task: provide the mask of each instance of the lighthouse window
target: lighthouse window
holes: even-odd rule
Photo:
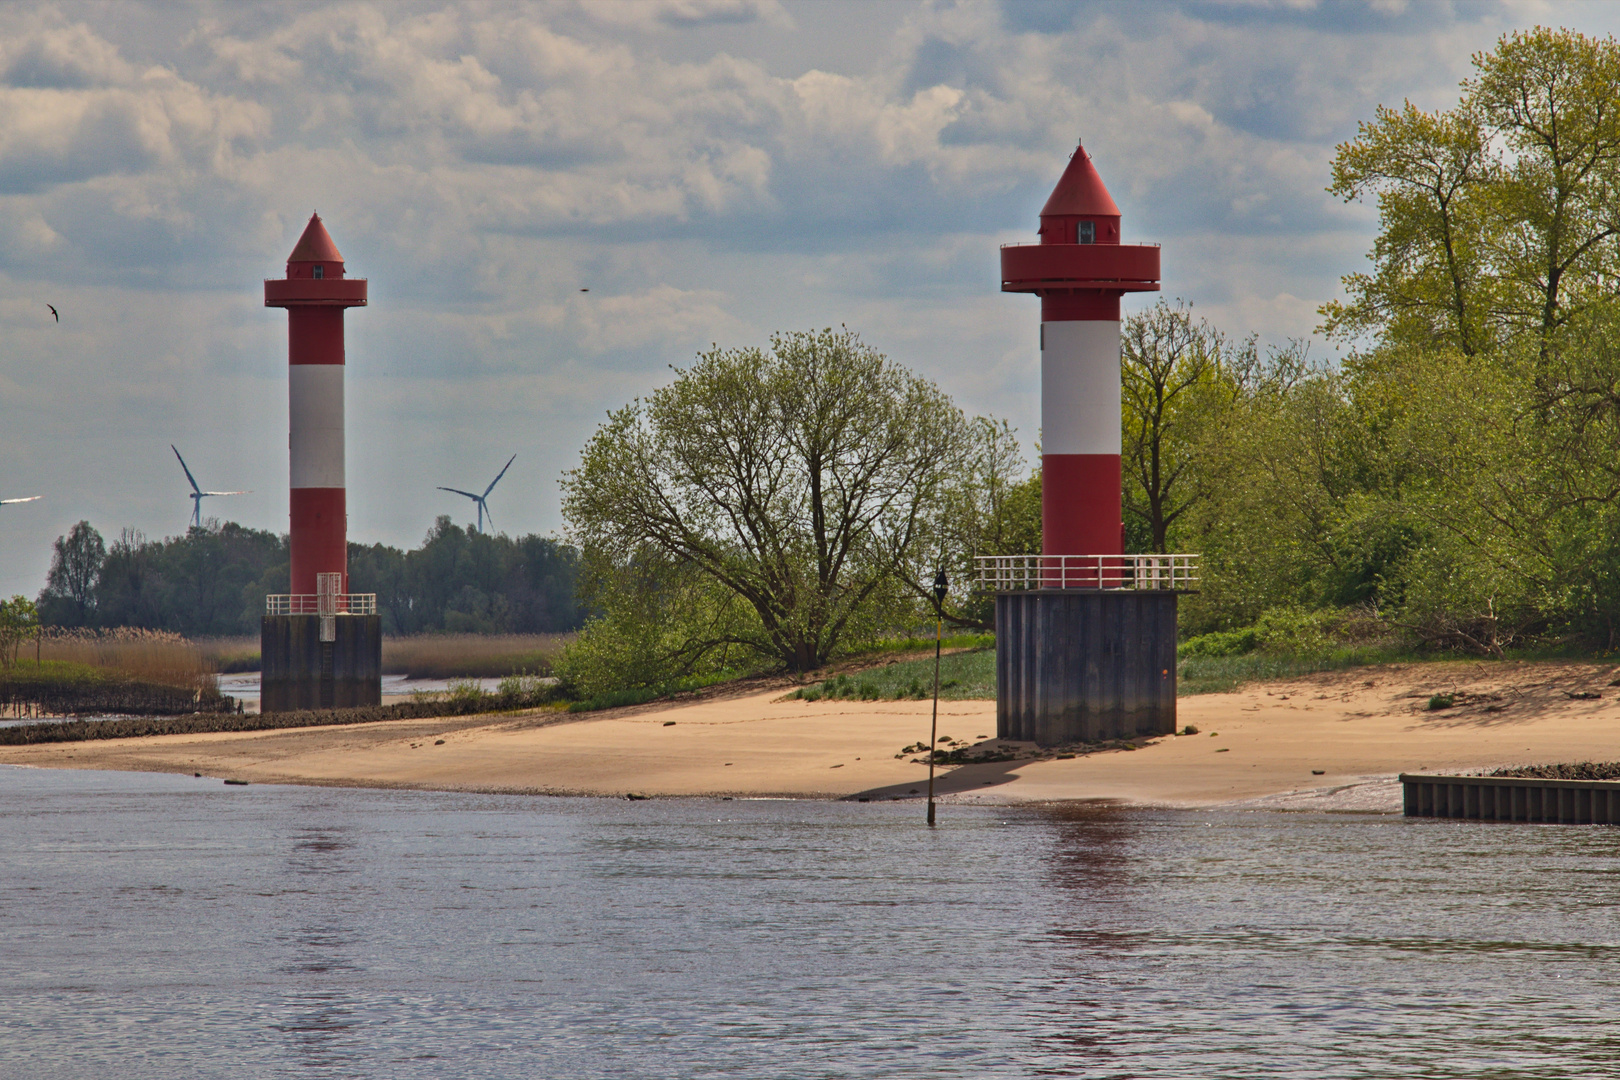
[[[1078,223],[1078,243],[1083,244],[1091,244],[1095,242],[1095,223],[1091,221],[1082,221]]]
[[[315,265],[313,268],[313,277],[316,279],[324,279],[324,266],[320,265]]]

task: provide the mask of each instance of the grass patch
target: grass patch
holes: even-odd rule
[[[842,674],[796,690],[788,697],[810,701],[823,700],[923,700],[933,697],[934,657],[922,658],[892,661],[887,664],[851,674]],[[942,656],[940,667],[940,697],[949,700],[977,700],[994,699],[996,691],[994,649],[978,648]]]
[[[413,679],[498,678],[518,674],[549,675],[555,658],[575,634],[488,635],[470,634],[433,634],[383,639],[382,671],[392,674],[402,673]]]
[[[1344,648],[1313,656],[1294,656],[1255,652],[1239,655],[1215,656],[1186,656],[1178,662],[1178,697],[1212,693],[1232,692],[1251,682],[1287,679],[1319,672],[1345,669],[1399,661],[1414,661],[1422,658],[1381,648]]]
[[[934,636],[918,636],[879,639],[851,648],[849,655],[859,656],[890,652],[912,653],[926,650],[931,653],[935,646]],[[963,633],[944,636],[941,644],[943,648],[955,650],[993,648],[995,644],[994,633]]]
[[[605,692],[586,699],[572,702],[568,706],[569,712],[583,712],[637,705],[683,693],[688,693],[710,686],[749,677],[746,673],[726,672],[703,676],[692,676],[671,681],[656,687],[634,687]]]

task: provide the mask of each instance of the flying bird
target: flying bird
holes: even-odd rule
[[[171,448],[175,453],[192,488],[192,492],[189,496],[194,501],[194,509],[192,517],[192,525],[199,528],[201,521],[200,516],[201,499],[205,497],[235,495],[251,493],[247,491],[202,491],[198,485],[176,447],[171,443]]]
[[[579,291],[583,293],[587,293],[590,291],[589,288],[580,288]]]
[[[481,495],[457,489],[440,486],[437,489],[463,495],[473,500],[478,509],[477,530],[481,535],[484,530],[484,523],[486,516],[489,520],[489,524],[493,525],[493,517],[488,510],[486,502],[487,497],[511,465],[515,458],[515,453],[496,477]]]
[[[60,319],[57,310],[53,305],[47,304],[47,306],[51,311],[56,322],[59,323]]]
[[[6,499],[0,499],[0,505],[8,505],[13,504],[26,503],[39,500],[43,496],[37,496]]]

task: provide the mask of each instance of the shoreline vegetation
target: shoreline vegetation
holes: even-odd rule
[[[399,674],[411,679],[501,678],[511,675],[549,675],[555,659],[577,635],[571,632],[527,634],[435,633],[404,636],[384,636],[382,647],[382,673]],[[195,646],[217,674],[252,673],[260,670],[261,659],[258,638],[249,636],[198,639]]]
[[[66,719],[0,728],[0,746],[10,746],[178,735],[258,731],[380,723],[389,721],[514,713],[551,704],[554,690],[547,684],[524,685],[524,680],[509,680],[514,684],[496,692],[471,691],[428,696],[428,700],[401,702],[385,705],[347,709],[305,710],[278,713],[192,712],[181,715],[120,717],[101,720]]]
[[[34,767],[178,772],[254,782],[593,796],[822,798],[879,801],[920,797],[926,786],[932,701],[788,697],[798,687],[790,679],[761,677],[639,707],[572,715],[557,703],[502,711],[473,694],[354,712],[187,717],[0,728],[0,762]],[[1398,663],[1327,672],[1182,699],[1178,734],[1106,745],[1043,748],[995,739],[995,704],[987,700],[941,701],[935,759],[938,794],[949,801],[1032,802],[1104,799],[1142,805],[1398,811],[1401,771],[1462,775],[1506,769],[1530,775],[1592,775],[1620,759],[1620,695],[1611,661],[1465,661]],[[1451,696],[1451,707],[1430,708],[1436,695]]]
[[[738,693],[777,684],[790,700],[876,702],[930,699],[934,689],[933,640],[921,636],[872,641],[819,670],[799,676],[762,667],[726,670],[584,695],[577,686],[550,678],[557,660],[577,637],[572,634],[492,635],[436,634],[384,639],[384,672],[451,683],[448,691],[415,694],[415,703],[452,702],[458,716],[481,699],[493,711],[506,710],[515,699],[583,712],[695,699],[708,693]],[[245,637],[188,640],[178,634],[128,628],[102,631],[46,629],[34,650],[39,660],[24,656],[0,674],[0,715],[21,718],[92,716],[168,716],[235,711],[237,703],[217,691],[217,675],[258,669],[257,640]],[[1327,672],[1392,664],[1442,664],[1463,658],[1455,654],[1414,650],[1374,620],[1313,612],[1281,612],[1239,631],[1213,633],[1185,639],[1178,650],[1178,698],[1235,692],[1249,686]],[[996,692],[994,635],[955,634],[944,639],[938,682],[941,701],[994,700]],[[518,680],[492,694],[480,690],[470,680],[481,678]],[[1546,651],[1504,655],[1500,661],[1553,658]],[[1563,659],[1599,661],[1576,653]]]
[[[130,628],[100,630],[46,628],[31,642],[33,655],[13,658],[0,669],[0,715],[17,718],[92,713],[111,713],[146,716],[185,713],[219,713],[236,709],[235,701],[220,694],[212,664],[198,644],[172,632]]]

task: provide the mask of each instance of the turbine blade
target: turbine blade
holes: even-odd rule
[[[478,495],[457,489],[439,486],[437,490],[443,490],[463,495],[476,501],[481,498]]]
[[[198,493],[202,496],[231,495],[237,495],[251,493],[251,491],[207,491]]]
[[[24,497],[0,500],[0,505],[5,505],[25,503],[39,500],[43,497],[38,495],[30,497]]]
[[[486,489],[484,493],[485,498],[490,493],[509,468],[513,461],[515,461],[515,454],[509,460],[497,476]]]
[[[171,443],[171,448],[175,453],[177,458],[180,462],[183,470],[194,491],[200,491],[200,488],[176,447]]]

